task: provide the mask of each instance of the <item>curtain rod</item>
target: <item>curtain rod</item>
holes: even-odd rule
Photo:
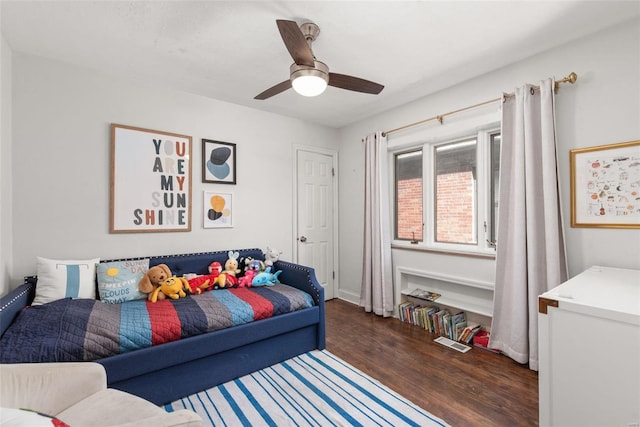
[[[390,134],[431,121],[436,120],[443,124],[444,117],[492,103],[502,101],[503,97],[499,97],[463,108],[425,119],[397,128],[382,132],[382,136],[387,136]],[[574,84],[577,80],[578,76],[575,72],[571,72],[568,76],[555,82],[554,89],[557,92],[561,83],[569,83]],[[510,93],[503,96],[507,98],[513,97],[515,93]],[[534,86],[533,90],[539,90],[539,86]]]

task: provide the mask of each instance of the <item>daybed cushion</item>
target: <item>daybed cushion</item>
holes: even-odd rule
[[[95,298],[95,287],[96,267],[99,262],[99,258],[80,260],[57,260],[39,257],[37,259],[37,269],[38,279],[35,297],[31,305],[41,305],[64,298]]]
[[[149,269],[149,258],[142,259],[121,261],[105,262],[98,264],[97,269],[97,275],[98,289],[100,300],[106,303],[120,303],[133,300],[142,299],[146,299],[147,295],[138,290],[138,285],[141,280]]]
[[[24,308],[0,341],[0,363],[83,361],[90,361],[196,335],[311,307],[314,303],[311,295],[282,283],[274,286],[217,290],[174,300],[168,299],[154,303],[144,300],[129,301],[121,304],[110,304],[88,299],[65,299],[42,305]]]

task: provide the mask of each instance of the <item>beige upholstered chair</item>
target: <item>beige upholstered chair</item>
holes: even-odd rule
[[[19,364],[0,364],[0,408],[25,408],[53,416],[73,427],[139,426],[202,426],[202,420],[195,412],[184,410],[168,413],[163,409],[139,397],[118,390],[106,388],[106,372],[99,363],[84,362],[80,363],[41,363]]]

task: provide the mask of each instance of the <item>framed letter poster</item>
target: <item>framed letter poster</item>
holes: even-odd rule
[[[640,140],[622,143],[570,150],[571,178],[571,227],[630,228],[640,228]]]
[[[111,124],[111,135],[110,233],[166,232],[191,231],[191,209],[192,165],[191,160],[192,138],[188,136],[115,124]]]

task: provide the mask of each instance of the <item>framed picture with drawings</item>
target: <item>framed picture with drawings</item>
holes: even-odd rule
[[[620,143],[570,150],[571,188],[571,227],[625,228],[640,228],[640,140]]]

